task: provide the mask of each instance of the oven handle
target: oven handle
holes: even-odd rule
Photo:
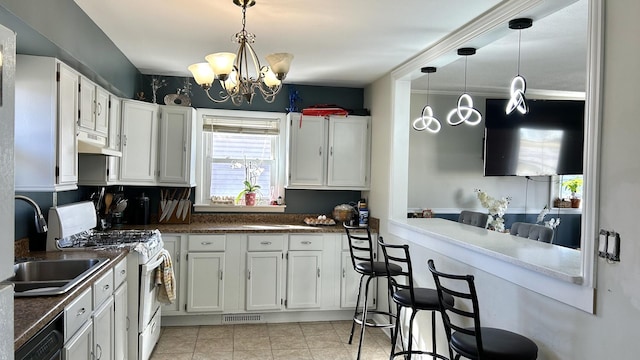
[[[158,256],[158,258],[153,262],[142,265],[142,271],[145,273],[149,273],[153,271],[161,265],[159,264],[162,264],[164,260],[164,257],[162,256]]]

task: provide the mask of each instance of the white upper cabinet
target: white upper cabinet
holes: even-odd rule
[[[195,186],[195,158],[194,154],[195,142],[193,139],[195,136],[195,109],[189,107],[173,106],[160,106],[161,115],[160,119],[159,140],[159,173],[158,182],[164,185],[182,185]]]
[[[109,109],[108,105],[109,99],[109,95],[107,91],[84,77],[80,77],[80,116],[78,124],[79,128],[90,132],[94,132],[102,136],[108,136],[109,114]]]
[[[368,190],[370,182],[370,143],[371,135],[370,116],[303,116],[298,113],[289,113],[288,118],[289,131],[288,158],[288,188],[307,189]]]
[[[156,172],[157,168],[158,126],[158,105],[134,100],[123,100],[122,107],[121,145],[122,157],[120,160],[120,183],[132,185],[155,185]]]
[[[80,75],[72,69],[54,58],[25,55],[18,55],[16,60],[15,115],[15,191],[60,191],[77,189],[78,166],[77,161],[76,125],[78,119],[78,91]]]

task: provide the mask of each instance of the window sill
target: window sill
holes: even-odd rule
[[[259,205],[255,206],[233,205],[223,205],[196,204],[194,207],[195,212],[206,213],[216,212],[233,213],[282,213],[285,211],[286,205]]]

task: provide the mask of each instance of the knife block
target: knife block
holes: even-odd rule
[[[192,205],[190,201],[185,205],[187,214],[183,221],[181,213],[179,219],[176,215],[177,209],[177,205],[173,210],[171,214],[170,214],[161,221],[159,220],[162,214],[162,210],[159,204],[158,209],[158,223],[163,224],[190,224],[191,220],[191,210]]]

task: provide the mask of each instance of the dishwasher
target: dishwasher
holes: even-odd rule
[[[15,352],[15,360],[62,360],[62,351],[64,343],[64,324],[63,313],[60,313],[34,336],[32,337]]]

